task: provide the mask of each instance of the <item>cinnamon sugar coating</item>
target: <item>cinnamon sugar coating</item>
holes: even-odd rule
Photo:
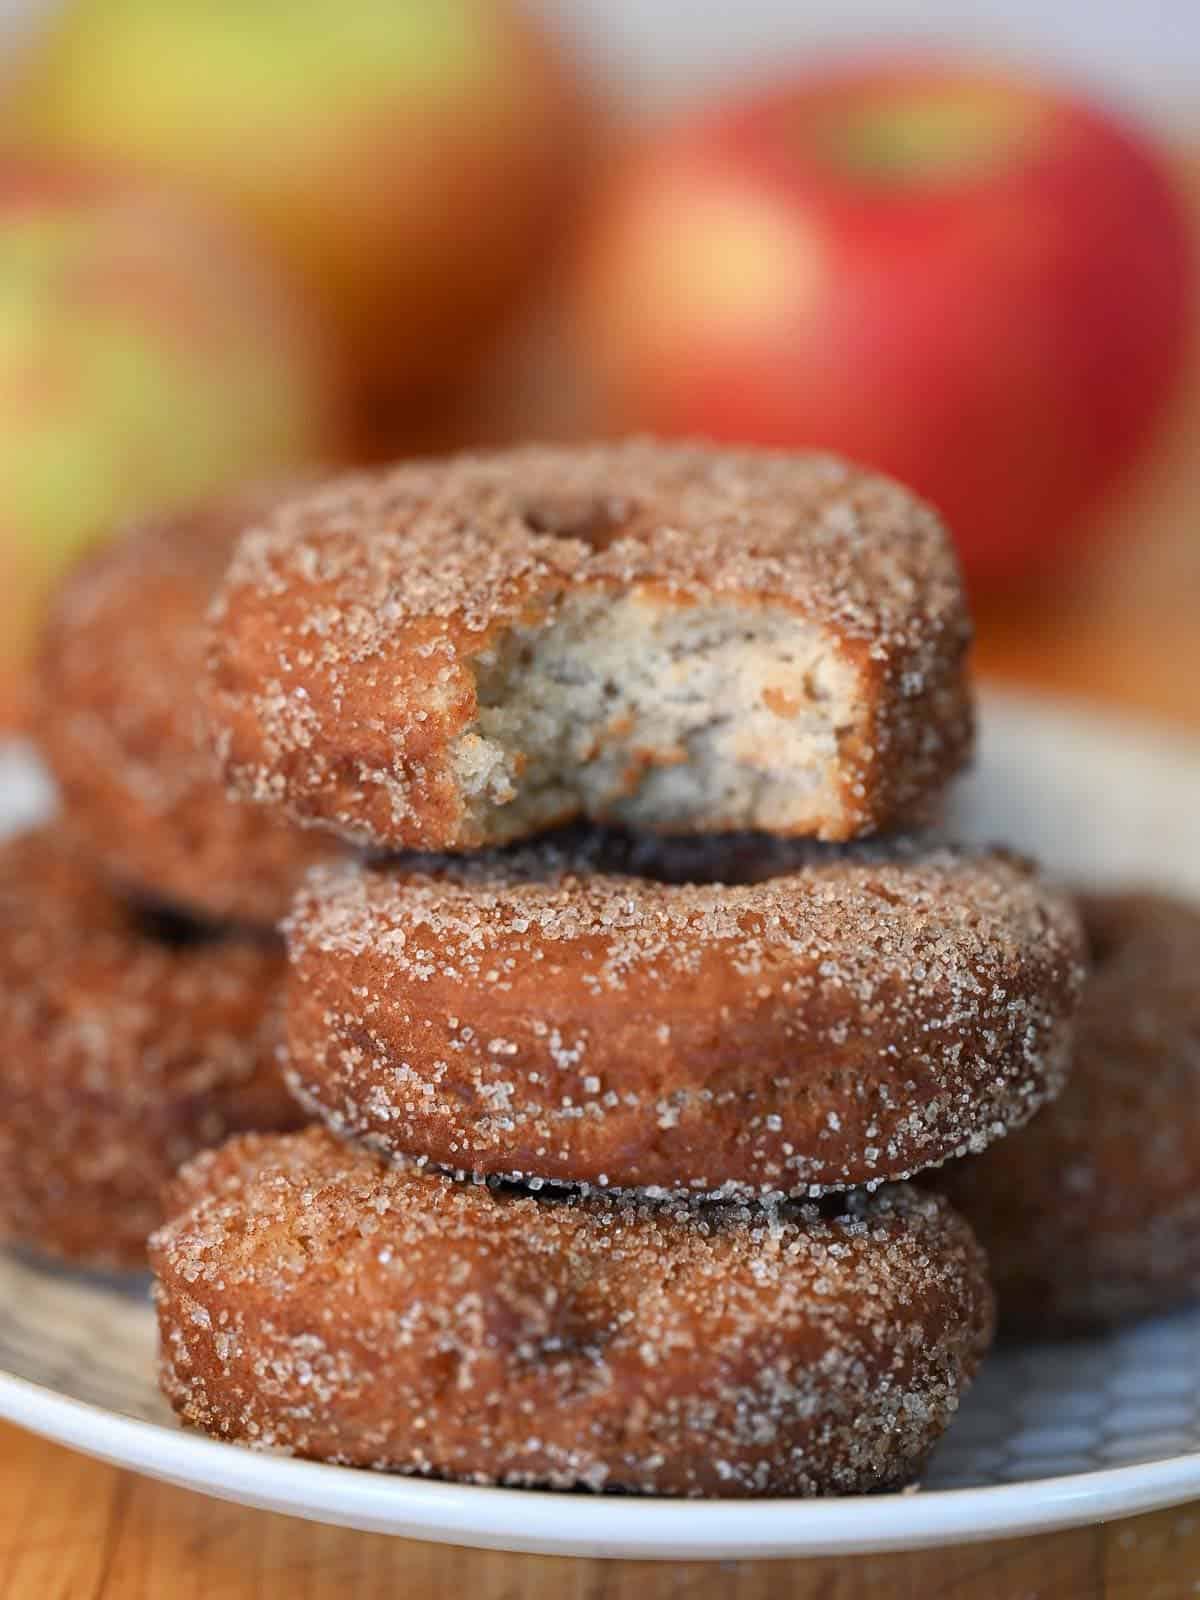
[[[283,958],[274,940],[202,937],[193,929],[144,914],[119,899],[66,848],[60,829],[49,828],[0,845],[0,1233],[71,1262],[118,1268],[144,1266],[146,1238],[159,1219],[161,1187],[184,1159],[240,1129],[298,1127],[305,1119],[286,1091],[276,1060]]]
[[[973,726],[964,663],[970,628],[954,552],[934,513],[895,484],[832,458],[638,442],[573,448],[531,447],[347,478],[292,501],[245,535],[216,605],[206,702],[223,773],[237,793],[376,848],[467,849],[527,836],[580,815],[685,833],[748,827],[841,840],[873,831],[927,803],[968,757]]]
[[[333,846],[257,807],[229,803],[199,731],[196,689],[206,650],[205,611],[244,524],[264,512],[272,497],[264,490],[224,499],[141,527],[93,554],[69,575],[51,607],[39,658],[37,738],[63,795],[65,821],[78,845],[119,885],[209,919],[271,926],[283,914],[295,886],[308,867],[335,854]]]
[[[778,1209],[576,1196],[552,1200],[383,1163],[315,1128],[291,1137],[245,1137],[195,1160],[177,1182],[169,1220],[152,1240],[164,1391],[184,1420],[224,1439],[333,1462],[479,1482],[694,1496],[811,1495],[898,1487],[914,1478],[975,1373],[990,1338],[992,1309],[982,1256],[966,1226],[942,1201],[904,1186]]]
[[[477,857],[416,859],[394,866],[348,866],[314,872],[284,926],[289,948],[287,1047],[289,1080],[302,1102],[339,1132],[452,1168],[530,1179],[681,1191],[814,1193],[896,1178],[983,1145],[1028,1118],[1062,1087],[1081,972],[1082,934],[1072,904],[1016,859],[912,840],[831,849],[740,840],[608,848],[591,836]],[[705,882],[657,882],[629,871],[704,878]]]
[[[1080,1007],[1071,1077],[1064,1094],[1017,1136],[999,1143],[982,1156],[948,1166],[934,1179],[972,1219],[989,1253],[1004,1326],[1026,1335],[1071,1334],[1163,1310],[1200,1294],[1200,909],[1157,894],[1132,892],[1082,896],[1081,904],[1095,964]]]

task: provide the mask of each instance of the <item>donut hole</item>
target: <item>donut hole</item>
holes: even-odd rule
[[[1085,930],[1089,965],[1094,973],[1111,962],[1119,950],[1119,942],[1113,929],[1100,929],[1089,925]]]
[[[455,774],[475,823],[489,839],[515,837],[576,815],[667,832],[756,830],[841,837],[828,823],[842,815],[846,740],[864,740],[868,701],[860,670],[833,635],[786,608],[748,602],[690,603],[645,587],[616,592],[598,587],[564,591],[538,620],[506,631],[475,659],[478,718],[455,749]]]
[[[1090,967],[1094,973],[1112,963],[1121,952],[1128,940],[1128,929],[1119,913],[1115,912],[1111,903],[1103,903],[1098,900],[1084,905],[1083,923]]]
[[[137,931],[150,940],[173,949],[186,949],[216,942],[221,938],[221,930],[212,924],[201,922],[171,907],[152,902],[140,902],[134,909],[134,919]]]

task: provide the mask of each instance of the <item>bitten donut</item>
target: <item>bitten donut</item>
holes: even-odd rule
[[[1095,965],[1080,1008],[1071,1079],[1061,1100],[1038,1115],[1026,1130],[977,1157],[946,1168],[934,1178],[971,1217],[990,1256],[1004,1326],[1028,1334],[1073,1333],[1164,1309],[1200,1293],[1200,910],[1157,894],[1127,893],[1083,897],[1082,907]]]
[[[638,442],[579,448],[532,447],[349,478],[292,501],[244,536],[217,603],[207,694],[209,718],[224,773],[237,793],[376,848],[466,849],[521,838],[580,815],[676,833],[752,829],[838,841],[871,832],[928,803],[968,756],[973,725],[964,662],[970,629],[953,548],[934,513],[894,483],[829,458]]]
[[[731,853],[744,877],[779,873],[751,883],[666,883],[603,870],[603,852],[550,841],[488,856],[317,870],[284,925],[289,951],[287,1046],[289,1079],[300,1100],[339,1131],[452,1168],[531,1179],[711,1192],[817,1192],[898,1177],[982,1145],[1025,1120],[1062,1085],[1083,945],[1073,905],[1016,860],[909,841],[826,850],[793,845]],[[702,852],[666,849],[668,876],[700,868]],[[712,843],[706,876],[720,878],[725,844]],[[644,843],[633,852],[643,873],[654,864]]]
[[[480,1482],[693,1496],[808,1495],[894,1488],[914,1479],[972,1378],[989,1343],[993,1308],[982,1255],[965,1224],[939,1199],[905,1186],[779,1209],[576,1196],[551,1200],[382,1162],[315,1128],[291,1137],[245,1137],[198,1159],[180,1176],[170,1218],[152,1240],[164,1391],[184,1420],[226,1439],[339,1463]]]
[[[270,925],[280,917],[306,868],[333,853],[331,845],[256,807],[230,804],[199,734],[196,688],[206,654],[204,613],[243,524],[270,503],[265,492],[232,498],[148,525],[96,552],[70,575],[51,608],[39,662],[37,738],[63,795],[65,819],[78,845],[119,884],[211,919]]]
[[[118,1268],[144,1266],[146,1238],[160,1218],[161,1188],[182,1161],[236,1129],[296,1127],[305,1120],[283,1085],[276,1060],[283,956],[273,942],[204,936],[186,925],[149,916],[121,901],[65,848],[60,832],[53,828],[0,844],[0,1231],[10,1240],[77,1263]]]

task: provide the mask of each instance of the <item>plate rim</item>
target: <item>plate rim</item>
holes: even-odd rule
[[[882,1552],[1036,1534],[1176,1505],[1200,1495],[1200,1450],[1150,1461],[1008,1484],[863,1496],[710,1500],[579,1494],[469,1484],[396,1474],[363,1472],[222,1441],[166,1424],[123,1415],[0,1371],[0,1416],[27,1431],[118,1466],[220,1499],[369,1532],[520,1553],[696,1561]]]

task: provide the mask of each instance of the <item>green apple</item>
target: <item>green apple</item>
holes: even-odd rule
[[[337,450],[341,421],[332,365],[311,315],[243,238],[174,195],[97,173],[12,161],[0,167],[0,675],[9,704],[44,596],[54,577],[88,545],[127,519],[234,481]]]
[[[9,134],[44,150],[115,159],[200,187],[256,224],[320,298],[359,373],[390,391],[420,393],[458,375],[546,260],[562,229],[562,201],[578,164],[585,126],[582,95],[547,38],[506,0],[172,0],[70,0],[18,69],[4,117]]]

